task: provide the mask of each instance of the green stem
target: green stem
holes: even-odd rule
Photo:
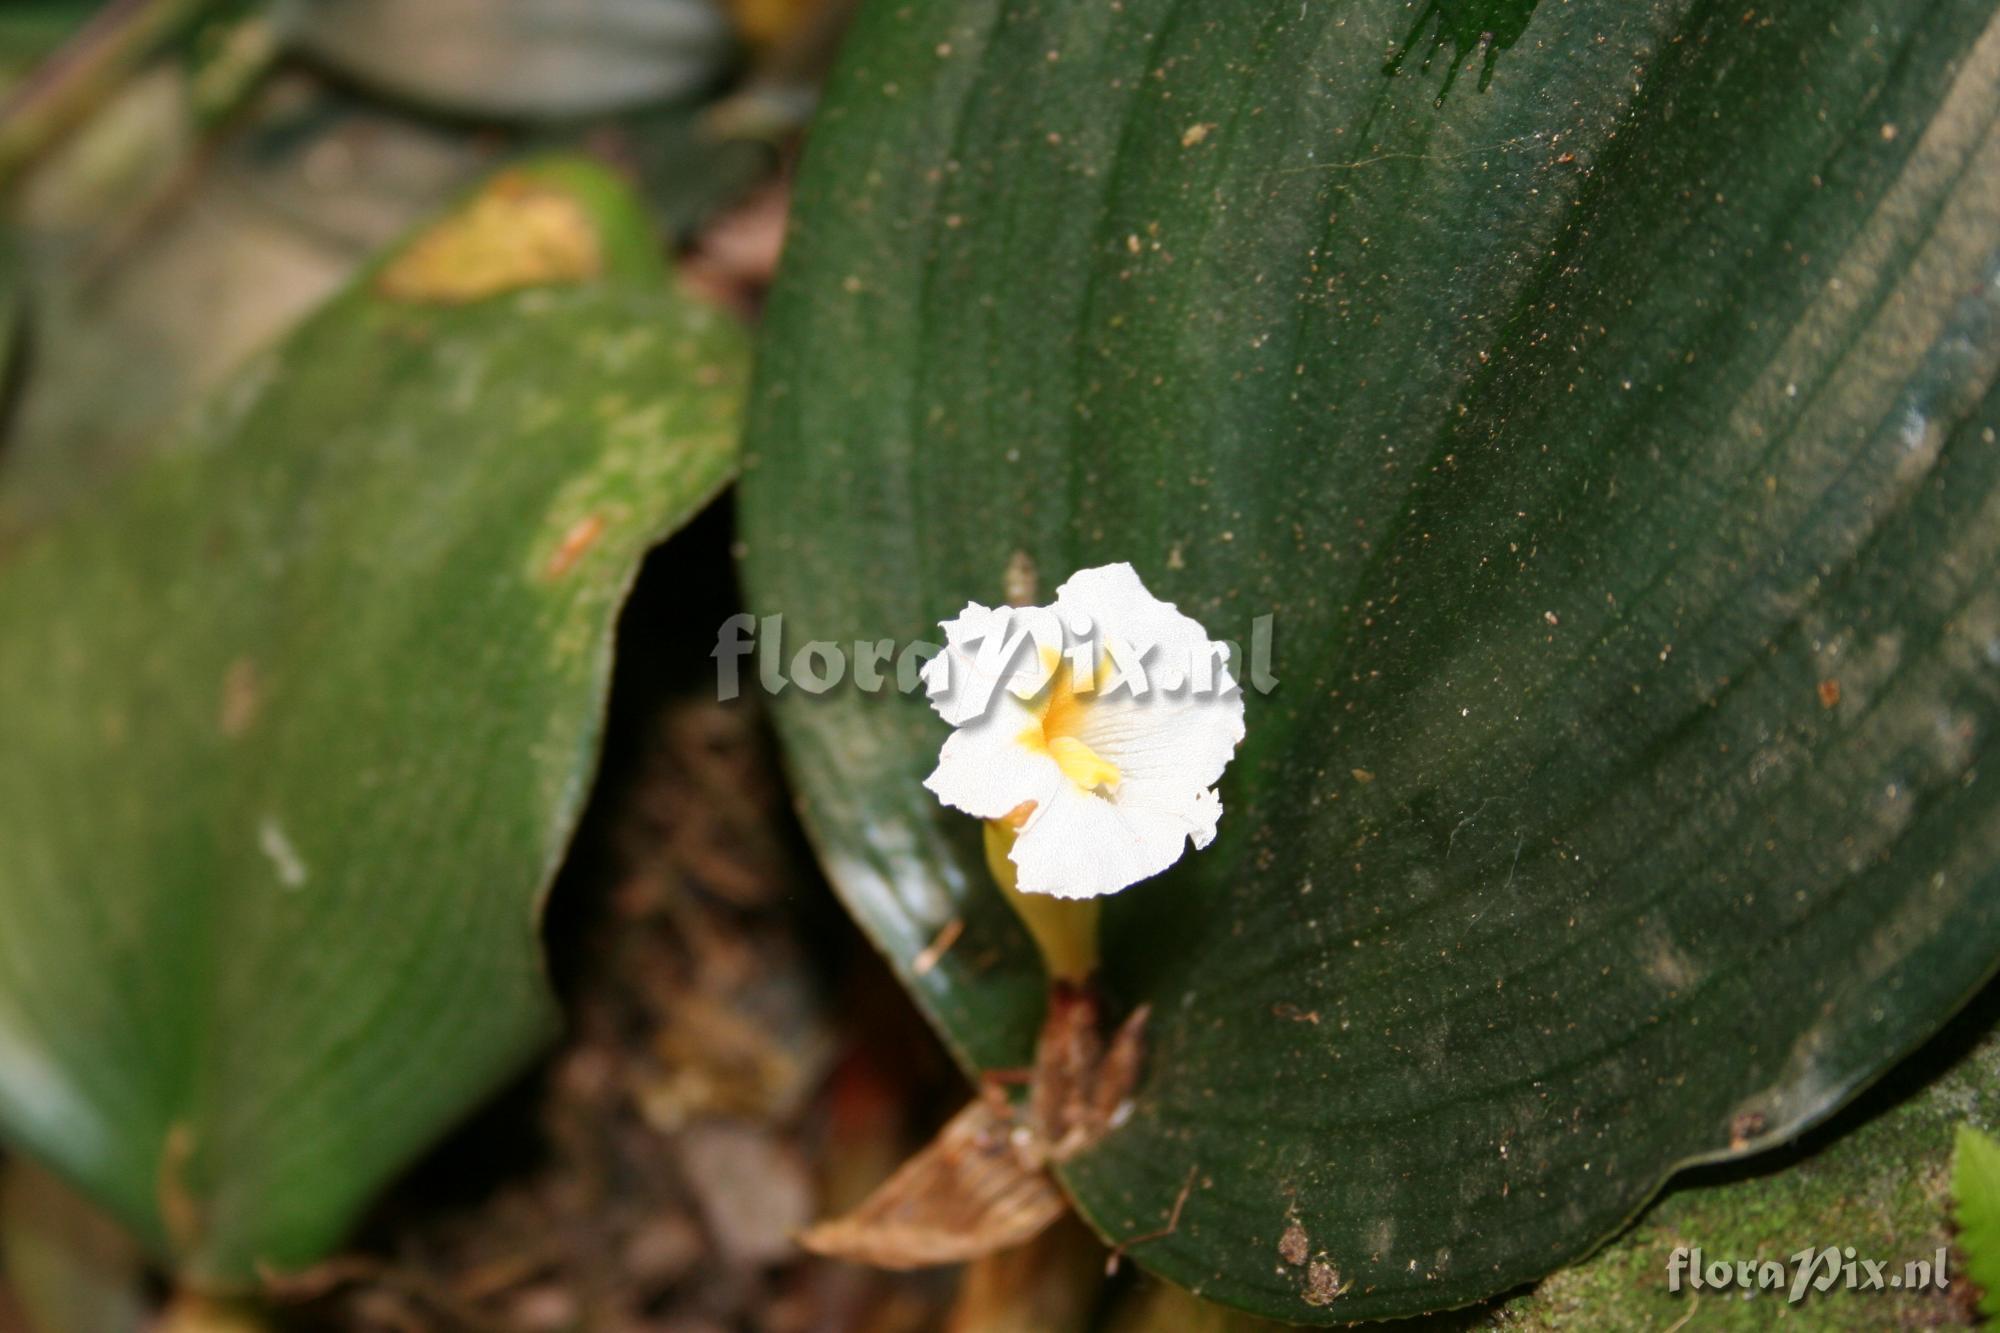
[[[0,103],[0,187],[5,187],[45,149],[117,87],[130,72],[215,0],[114,0]]]

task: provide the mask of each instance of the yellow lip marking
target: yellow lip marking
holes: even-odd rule
[[[1041,651],[1044,668],[1052,673],[1050,683],[1033,708],[1037,719],[1019,734],[1018,741],[1032,750],[1050,755],[1071,782],[1084,791],[1115,790],[1121,779],[1120,770],[1089,747],[1079,736],[1095,689],[1080,694],[1075,690],[1069,661],[1051,649]],[[1107,673],[1108,663],[1103,663],[1098,673],[1100,682]]]

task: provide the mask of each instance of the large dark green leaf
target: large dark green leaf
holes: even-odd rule
[[[1783,10],[1670,2],[1042,6],[991,0],[968,6],[874,5],[863,17],[815,133],[754,399],[744,519],[752,600],[802,642],[921,635],[968,600],[997,601],[1011,553],[1025,550],[1051,586],[1077,567],[1124,559],[1216,633],[1248,641],[1254,616],[1275,616],[1277,690],[1252,699],[1216,846],[1110,903],[1105,962],[1115,995],[1154,1004],[1149,1067],[1132,1121],[1064,1173],[1085,1216],[1114,1240],[1157,1232],[1191,1178],[1178,1229],[1135,1246],[1137,1261],[1212,1298],[1298,1320],[1333,1321],[1443,1307],[1505,1288],[1580,1255],[1632,1214],[1678,1164],[1757,1149],[1824,1115],[1945,1018],[1993,968],[2000,939],[2000,462],[1993,383],[2000,358],[2000,31],[1989,3],[1856,0]],[[849,904],[900,968],[956,914],[967,933],[913,988],[969,1065],[1019,1064],[1038,1008],[1035,964],[981,871],[973,821],[936,808],[919,784],[943,735],[921,698],[789,694],[777,714],[823,855]],[[1278,1253],[1296,1223],[1308,1262]]]
[[[1979,1136],[1999,1110],[1991,1093],[2000,1085],[2000,1033],[1992,1029],[1997,993],[1991,987],[1938,1038],[1803,1141],[1756,1159],[1687,1173],[1641,1219],[1596,1253],[1529,1289],[1486,1305],[1397,1325],[1396,1333],[1442,1333],[1494,1328],[1516,1333],[1661,1333],[1679,1322],[1705,1333],[1764,1333],[1774,1327],[1809,1328],[1815,1333],[1878,1333],[1882,1329],[1957,1326],[1971,1305],[1966,1285],[1977,1276],[1961,1207],[1955,1231],[1952,1196],[1969,1160],[1962,1148],[1953,1162],[1953,1140]],[[1272,1333],[1274,1325],[1191,1297],[1166,1284],[1140,1281],[1120,1297],[1107,1333]],[[1704,1269],[1714,1262],[1782,1265],[1782,1285],[1751,1290],[1669,1285],[1676,1251],[1700,1251]],[[1826,1276],[1817,1257],[1828,1245],[1883,1264],[1886,1289],[1844,1283],[1790,1291],[1801,1267],[1794,1257],[1809,1244],[1817,1247],[1808,1283]],[[1943,1288],[1935,1285],[1939,1250],[1946,1250]]]
[[[640,553],[705,503],[731,472],[744,347],[732,325],[668,293],[637,206],[594,172],[557,166],[516,172],[246,371],[159,456],[114,491],[0,555],[0,1130],[86,1187],[194,1280],[228,1280],[316,1258],[383,1179],[533,1051],[555,1020],[535,936],[538,907],[587,789],[597,748],[615,615]]]

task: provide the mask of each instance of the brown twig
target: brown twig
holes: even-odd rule
[[[955,917],[942,928],[931,942],[912,962],[912,973],[919,977],[927,975],[938,963],[960,938],[964,929],[964,919]]]
[[[1167,1237],[1177,1232],[1183,1210],[1193,1188],[1198,1171],[1198,1164],[1191,1166],[1172,1206],[1166,1226],[1156,1231],[1128,1238],[1115,1246],[1106,1258],[1105,1277],[1114,1276],[1125,1253],[1134,1246]]]

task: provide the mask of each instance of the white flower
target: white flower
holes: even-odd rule
[[[1222,664],[1227,658],[1198,622],[1150,594],[1128,563],[1079,571],[1058,590],[1052,607],[992,609],[973,603],[945,624],[946,650],[926,664],[924,675],[935,709],[955,727],[925,785],[947,805],[988,820],[1005,820],[1018,830],[1010,852],[1020,890],[1074,899],[1109,894],[1159,873],[1177,861],[1190,840],[1198,850],[1213,841],[1222,807],[1214,787],[1244,734],[1242,693]]]

